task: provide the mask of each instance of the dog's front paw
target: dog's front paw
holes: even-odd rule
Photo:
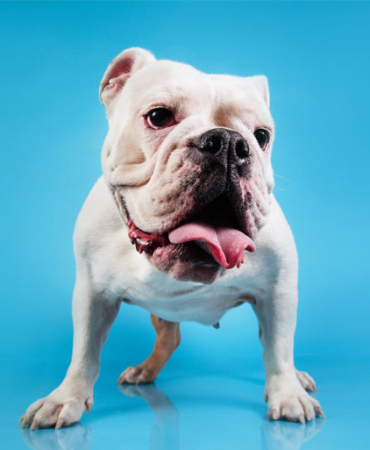
[[[266,384],[266,398],[269,402],[268,411],[268,415],[270,419],[275,420],[284,419],[289,421],[305,423],[306,421],[310,421],[319,416],[325,417],[324,413],[318,401],[312,397],[305,391],[295,373],[291,374],[274,374],[269,377]]]
[[[120,376],[118,380],[118,384],[141,384],[150,383],[154,381],[159,372],[154,369],[149,367],[144,364],[137,366],[128,367]]]
[[[89,413],[93,404],[92,389],[85,384],[77,381],[70,381],[67,383],[63,383],[46,397],[38,400],[30,405],[20,419],[22,429],[29,426],[31,430],[54,427],[54,425],[56,429],[71,425],[78,421],[86,409]]]

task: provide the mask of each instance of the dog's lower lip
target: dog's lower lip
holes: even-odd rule
[[[154,257],[161,258],[165,250],[168,245],[172,245],[168,238],[168,232],[160,234],[149,234],[139,229],[134,223],[132,219],[126,222],[126,223],[129,228],[129,232],[128,234],[132,244],[135,245],[136,249],[140,254],[145,253]],[[203,261],[195,264],[200,266],[198,267],[210,268],[219,267],[219,264],[215,261],[204,263]],[[187,243],[179,245],[189,245]]]
[[[168,233],[158,234],[150,234],[146,233],[138,228],[134,223],[132,219],[131,219],[126,223],[129,228],[128,235],[131,241],[131,243],[135,245],[137,250],[140,254],[144,252],[148,254],[153,254],[153,252],[162,248],[170,243],[168,239]],[[157,252],[157,254],[161,254],[163,252],[163,248],[161,252]]]

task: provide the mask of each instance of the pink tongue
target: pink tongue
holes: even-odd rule
[[[185,242],[194,241],[210,254],[212,255],[215,260],[225,268],[229,269],[236,266],[239,268],[244,261],[244,250],[251,252],[255,252],[255,246],[253,241],[247,235],[236,229],[224,226],[218,226],[206,221],[199,220],[195,222],[185,224],[174,230],[169,233],[169,239],[172,244],[180,244]]]

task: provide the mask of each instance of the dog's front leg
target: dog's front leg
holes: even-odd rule
[[[25,413],[21,418],[22,427],[30,426],[31,430],[40,428],[68,426],[78,421],[85,410],[90,411],[93,403],[93,387],[98,377],[100,365],[100,354],[107,337],[110,328],[119,310],[119,302],[107,300],[92,289],[88,275],[78,273],[73,298],[73,316],[74,332],[72,360],[62,384],[46,397],[38,400],[29,406]]]
[[[258,318],[260,327],[260,337],[263,347],[263,362],[266,375],[265,400],[269,402],[268,415],[272,420],[284,419],[304,423],[311,420],[320,415],[324,416],[319,402],[309,395],[304,389],[296,371],[293,357],[294,335],[296,323],[297,299],[297,288],[288,289],[275,286],[272,292],[256,301],[254,308]]]

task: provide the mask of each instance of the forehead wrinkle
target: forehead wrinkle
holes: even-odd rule
[[[163,98],[169,105],[180,104],[184,103],[189,100],[189,94],[182,86],[178,85],[168,86],[167,84],[160,93],[159,97]]]
[[[176,109],[184,107],[190,103],[194,103],[194,92],[186,87],[179,84],[175,84],[158,87],[145,91],[142,100],[143,103],[148,106],[158,104],[162,104],[172,109]]]

